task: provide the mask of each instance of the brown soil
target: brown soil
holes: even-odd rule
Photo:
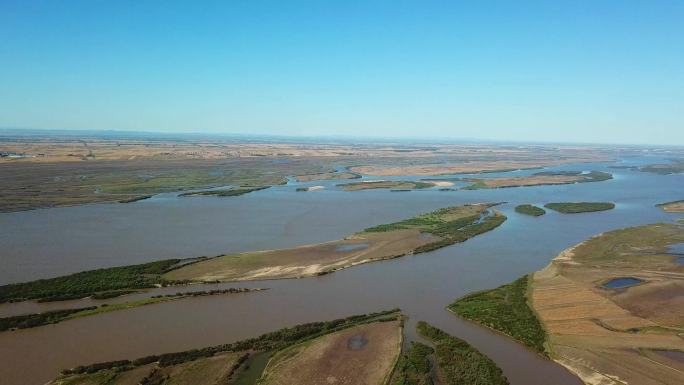
[[[398,321],[368,324],[337,332],[291,348],[279,353],[270,361],[260,382],[264,385],[319,385],[323,384],[340,385],[382,385],[389,375],[400,352],[401,338],[401,329]]]

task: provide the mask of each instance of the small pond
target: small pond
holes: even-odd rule
[[[367,248],[370,245],[367,243],[360,243],[356,244],[340,244],[335,246],[334,251],[337,252],[346,252],[359,250]]]
[[[609,281],[603,284],[602,287],[608,289],[613,289],[624,288],[636,285],[644,281],[638,278],[630,277],[622,277],[620,278],[616,278]]]

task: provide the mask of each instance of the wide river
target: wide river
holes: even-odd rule
[[[446,206],[478,202],[508,202],[499,207],[509,218],[500,228],[463,243],[429,253],[363,265],[321,277],[206,286],[213,288],[235,286],[272,288],[264,292],[196,298],[108,313],[27,330],[0,333],[0,384],[42,384],[55,376],[60,369],[91,363],[227,343],[291,325],[398,307],[411,318],[407,333],[418,319],[427,321],[469,342],[496,361],[513,385],[557,385],[582,383],[560,366],[537,356],[508,339],[449,314],[444,307],[455,299],[471,291],[495,287],[542,268],[562,250],[602,231],[646,223],[671,222],[679,216],[662,212],[654,204],[683,198],[684,175],[662,176],[608,166],[655,161],[647,158],[614,163],[568,165],[551,170],[601,170],[614,173],[614,180],[594,183],[486,190],[388,192],[384,191],[345,192],[334,188],[335,182],[292,183],[238,197],[224,198],[203,197],[179,198],[173,193],[130,204],[101,204],[0,214],[0,284],[50,277],[93,268],[129,264],[173,257],[187,257],[293,246],[337,239],[372,225],[394,221]],[[534,218],[514,213],[513,206],[523,203],[542,204],[555,201],[615,201],[616,209],[605,212],[565,215],[550,211],[545,216]],[[1,304],[0,316],[90,303],[85,300],[56,304]],[[299,186],[326,185],[326,189],[308,192],[295,192]],[[536,171],[512,172],[505,175],[525,175]]]

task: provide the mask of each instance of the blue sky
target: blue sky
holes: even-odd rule
[[[467,1],[323,1],[186,1],[116,0],[54,1],[0,0],[0,127],[138,130],[148,131],[267,134],[476,138],[507,140],[684,144],[684,0]]]

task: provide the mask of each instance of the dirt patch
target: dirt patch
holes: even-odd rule
[[[318,385],[322,384],[341,385],[380,385],[389,374],[400,351],[401,333],[399,321],[392,321],[363,325],[321,337],[278,353],[269,363],[259,383],[263,385]]]

